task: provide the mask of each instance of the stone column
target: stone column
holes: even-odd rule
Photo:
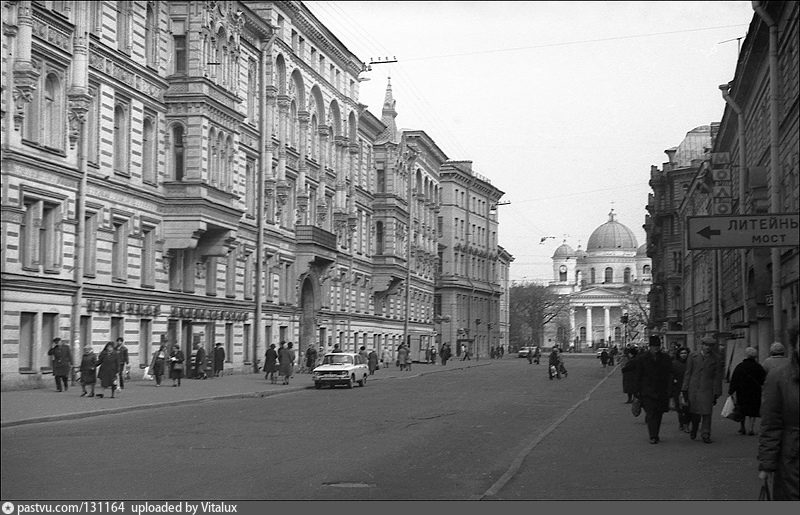
[[[592,326],[592,306],[586,306],[586,340],[587,346],[591,347],[593,343]]]
[[[569,311],[570,334],[569,332],[570,343],[574,342],[575,340],[576,327],[575,326],[575,308],[570,306]],[[576,351],[579,351],[576,344]]]
[[[604,333],[605,343],[607,347],[610,347],[610,337],[611,333],[610,320],[610,306],[604,306]]]

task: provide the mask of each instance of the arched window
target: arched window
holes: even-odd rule
[[[120,174],[127,175],[128,171],[128,136],[129,132],[128,127],[128,114],[126,106],[121,104],[117,104],[114,109],[114,126],[113,135],[114,147],[113,152],[114,172]]]
[[[175,125],[172,131],[172,147],[173,169],[173,176],[176,181],[182,181],[184,177],[184,133],[182,125]]]
[[[591,268],[590,273],[590,284],[594,284],[596,282],[596,278],[595,269],[593,268]]]
[[[224,170],[223,184],[225,191],[231,191],[233,186],[234,158],[235,157],[233,140],[232,136],[228,135],[225,146],[226,150],[226,160]]]
[[[157,61],[156,56],[156,49],[157,45],[156,38],[156,19],[155,14],[151,6],[149,4],[146,9],[145,32],[145,62],[147,66],[154,67]]]
[[[631,282],[631,269],[627,266],[624,270],[624,277],[623,281],[627,284]]]
[[[614,337],[615,341],[620,341],[621,339],[621,328],[619,327],[615,327],[614,330]]]
[[[581,327],[579,331],[580,336],[580,340],[581,342],[585,342],[586,340],[586,327]]]
[[[207,171],[208,175],[207,180],[209,184],[216,184],[216,155],[217,151],[216,146],[217,139],[216,138],[216,131],[212,126],[209,130],[207,161]]]
[[[376,254],[380,255],[384,253],[384,227],[383,222],[376,222]]]
[[[44,94],[42,101],[42,115],[41,124],[43,136],[42,141],[48,147],[62,150],[63,144],[62,115],[62,107],[60,86],[60,82],[56,74],[47,74],[45,81]]]
[[[559,281],[562,282],[566,282],[567,280],[567,269],[566,265],[561,265],[559,268]]]
[[[130,53],[130,24],[131,10],[130,1],[117,1],[116,4],[117,10],[116,17],[116,32],[117,46],[118,50],[126,53]]]
[[[156,184],[156,166],[155,162],[156,150],[156,141],[154,128],[154,124],[151,118],[145,118],[143,124],[142,147],[142,179],[144,183]]]
[[[645,275],[646,276],[651,274],[651,269],[650,265],[644,265],[643,270],[643,275]]]
[[[604,282],[607,283],[613,283],[613,270],[611,267],[607,267],[605,270],[604,278]]]

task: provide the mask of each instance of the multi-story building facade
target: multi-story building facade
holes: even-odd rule
[[[800,86],[797,57],[800,49],[797,22],[799,2],[754,2],[755,13],[741,48],[734,79],[721,87],[724,112],[717,129],[713,124],[711,148],[695,171],[681,198],[675,200],[677,223],[686,228],[686,218],[693,216],[739,216],[796,213],[800,210],[800,193],[798,189],[798,102]],[[746,345],[757,346],[760,359],[767,355],[770,342],[785,338],[787,325],[797,321],[800,259],[797,246],[770,246],[714,249],[688,248],[683,237],[680,297],[675,308],[681,313],[670,323],[683,325],[689,347],[694,346],[702,335],[715,335],[728,354],[726,363],[733,363]],[[658,235],[658,225],[651,219],[648,230],[653,254],[667,260],[669,250]],[[660,212],[662,203],[670,204],[668,193],[655,188],[650,205],[651,216]]]
[[[441,343],[449,342],[456,355],[460,355],[462,343],[476,357],[488,357],[490,348],[505,344],[503,338],[507,338],[501,324],[508,324],[508,318],[501,320],[501,306],[504,292],[502,280],[508,276],[508,265],[513,258],[498,245],[498,226],[497,207],[503,193],[486,178],[473,170],[471,161],[447,161],[440,167],[441,209],[437,217],[438,230],[441,234],[439,253],[440,273],[436,288],[437,330]]]
[[[77,2],[24,1],[3,3],[2,150],[2,388],[36,387],[50,370],[47,349],[53,337],[68,338],[77,357],[80,348],[123,337],[129,347],[134,376],[161,342],[180,345],[188,355],[195,343],[210,349],[217,341],[225,346],[228,372],[256,371],[268,345],[293,340],[300,355],[313,343],[325,351],[335,343],[351,351],[363,345],[380,351],[408,341],[416,360],[434,343],[434,279],[439,241],[435,225],[440,196],[438,172],[446,157],[423,131],[397,132],[390,107],[379,120],[358,102],[358,83],[365,66],[300,2]]]
[[[685,222],[680,215],[680,208],[689,191],[694,179],[707,156],[712,143],[712,132],[717,132],[719,123],[697,127],[687,133],[685,138],[678,146],[665,150],[669,160],[664,162],[661,169],[651,166],[651,177],[649,183],[654,193],[649,194],[645,224],[647,239],[647,252],[652,261],[653,280],[649,296],[651,313],[650,320],[654,331],[664,336],[667,349],[677,345],[684,346],[687,342],[687,332],[684,326],[684,289],[683,263],[685,256]]]

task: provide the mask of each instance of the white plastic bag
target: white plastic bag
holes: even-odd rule
[[[733,413],[735,408],[735,404],[733,398],[729,395],[726,400],[722,408],[721,413],[721,417],[727,418]]]
[[[154,379],[152,375],[148,373],[150,372],[149,366],[146,366],[143,372],[143,379],[148,380],[152,380]]]

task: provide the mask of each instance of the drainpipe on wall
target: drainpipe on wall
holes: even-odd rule
[[[259,373],[259,341],[261,337],[262,313],[262,291],[264,251],[265,211],[265,197],[266,171],[271,170],[272,162],[271,142],[268,151],[269,125],[267,121],[268,111],[267,84],[267,74],[269,50],[275,37],[274,35],[261,48],[260,116],[260,156],[257,177],[257,229],[255,274],[256,278],[254,295],[255,299],[255,309],[252,346],[253,350],[252,362],[253,366],[253,373]]]
[[[779,183],[778,166],[779,168],[778,141],[779,136],[778,123],[778,65],[777,61],[778,29],[777,23],[767,12],[762,2],[753,1],[751,6],[769,28],[769,73],[770,95],[769,101],[770,123],[770,177],[771,181],[770,194],[770,207],[772,213],[778,213],[780,209],[780,200],[778,195]],[[781,336],[782,320],[781,275],[781,262],[780,247],[771,247],[773,319],[773,340],[779,340]]]
[[[81,346],[92,343],[90,334],[87,342],[80,342],[81,307],[83,300],[85,261],[85,241],[86,225],[85,216],[86,206],[88,145],[87,122],[88,108],[91,101],[88,90],[88,6],[76,4],[76,25],[73,61],[72,83],[69,92],[70,114],[71,122],[77,124],[78,134],[77,146],[78,170],[80,178],[75,201],[76,232],[74,246],[74,280],[76,288],[72,301],[71,316],[70,345],[75,369],[79,365],[82,354]],[[73,383],[75,375],[71,376]]]
[[[739,170],[738,206],[739,214],[744,214],[745,206],[746,185],[747,179],[745,136],[745,123],[744,114],[741,108],[730,96],[730,83],[718,86],[725,101],[737,115],[737,127]],[[746,260],[746,249],[739,249],[739,253],[741,268],[740,272],[741,278],[742,314],[742,323],[747,325],[745,336],[745,341],[752,341],[749,337],[749,317],[747,301],[748,297],[747,271]]]

